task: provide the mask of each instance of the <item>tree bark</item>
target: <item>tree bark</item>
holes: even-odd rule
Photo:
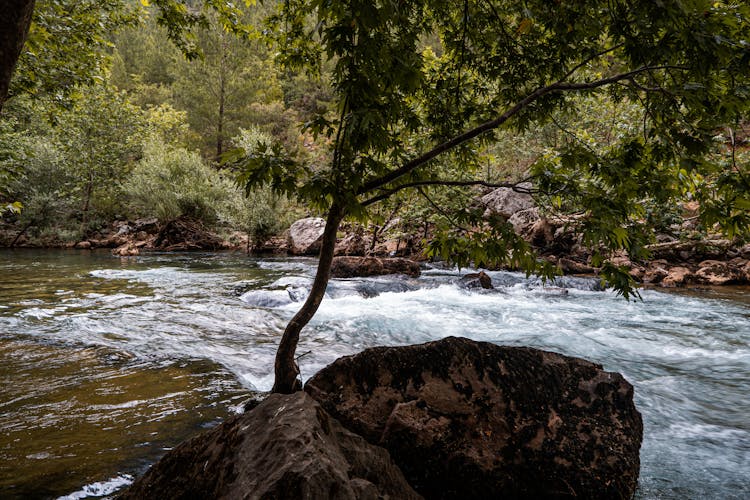
[[[295,354],[301,330],[312,318],[318,309],[324,296],[329,279],[336,241],[336,235],[340,224],[345,214],[344,210],[334,203],[328,213],[319,258],[318,269],[310,293],[302,307],[287,325],[279,345],[275,360],[275,380],[272,392],[286,394],[301,390],[301,382],[298,377],[300,372],[295,359]]]
[[[7,96],[11,79],[24,44],[26,40],[31,22],[35,0],[0,0],[0,39],[0,113]]]

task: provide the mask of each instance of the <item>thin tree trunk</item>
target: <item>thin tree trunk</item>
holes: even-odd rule
[[[9,247],[13,248],[24,233],[33,225],[34,225],[34,221],[33,220],[28,223],[22,228],[11,243]]]
[[[0,112],[6,99],[12,77],[19,57],[28,34],[35,2],[34,0],[0,0]]]
[[[90,175],[89,180],[86,186],[84,204],[82,208],[82,214],[81,231],[83,236],[87,230],[88,218],[88,214],[90,206],[90,202],[93,190],[93,179]]]
[[[216,145],[217,149],[216,157],[216,161],[220,163],[223,152],[224,126],[225,116],[226,87],[227,73],[226,63],[228,55],[226,41],[222,33],[220,41],[221,46],[220,73],[219,77],[220,81],[219,96],[219,104],[217,128],[217,141]]]
[[[325,226],[316,275],[310,293],[302,307],[287,325],[278,348],[275,361],[275,380],[272,392],[277,393],[291,393],[301,389],[301,382],[298,378],[299,370],[295,358],[295,354],[301,330],[312,318],[318,309],[324,296],[329,279],[336,241],[336,234],[344,215],[344,210],[334,204],[329,211]]]

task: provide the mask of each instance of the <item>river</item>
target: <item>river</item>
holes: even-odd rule
[[[89,251],[0,251],[0,498],[98,498],[117,492],[166,451],[197,430],[213,426],[229,413],[239,409],[251,390],[269,390],[275,348],[286,321],[294,314],[315,270],[313,259],[253,259],[240,254],[154,254],[125,258]],[[510,345],[526,345],[590,359],[624,375],[635,387],[636,404],[645,419],[638,499],[750,498],[750,288],[729,288],[672,292],[642,291],[643,301],[628,302],[609,292],[595,291],[594,280],[567,280],[552,288],[514,273],[490,273],[498,289],[492,292],[468,291],[456,287],[459,271],[428,267],[419,279],[385,278],[333,281],[318,314],[303,333],[298,352],[301,371],[305,379],[338,357],[372,346],[419,343],[452,335]]]

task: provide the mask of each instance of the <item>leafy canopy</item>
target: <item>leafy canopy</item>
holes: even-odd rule
[[[723,168],[714,156],[723,155],[714,138],[719,130],[742,119],[747,111],[750,65],[750,6],[746,2],[694,0],[499,1],[380,0],[376,1],[286,0],[268,23],[280,48],[280,61],[286,67],[320,73],[325,64],[332,65],[331,82],[337,101],[336,113],[320,113],[305,125],[310,132],[331,142],[331,159],[327,165],[303,166],[276,146],[264,143],[242,159],[232,156],[245,169],[240,181],[247,185],[270,184],[275,190],[300,197],[320,208],[366,219],[368,207],[404,189],[426,190],[437,185],[489,185],[477,177],[476,155],[503,130],[530,130],[575,112],[582,95],[595,95],[613,102],[638,105],[640,126],[606,148],[594,150],[576,141],[566,141],[530,169],[537,191],[583,211],[583,234],[608,278],[627,295],[631,285],[623,270],[604,262],[609,252],[622,248],[641,256],[647,230],[641,223],[644,200],[668,201],[686,193],[688,184]],[[442,237],[431,251],[481,263],[511,260],[530,271],[544,271],[501,224],[489,224],[464,210],[463,231]],[[746,194],[727,202],[729,213],[747,206]],[[736,176],[722,176],[737,193]],[[733,227],[746,230],[746,219],[740,218]]]

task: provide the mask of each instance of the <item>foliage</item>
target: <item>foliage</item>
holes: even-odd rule
[[[226,210],[228,219],[236,226],[244,230],[252,242],[252,246],[256,247],[265,242],[268,238],[284,229],[292,221],[288,221],[289,206],[285,197],[277,195],[268,186],[260,186],[246,193],[239,187]],[[243,129],[233,142],[246,150],[253,150],[260,144],[269,142],[270,138],[257,128]]]
[[[189,111],[188,119],[191,127],[202,140],[201,148],[205,156],[217,159],[221,156],[229,139],[238,133],[241,124],[249,125],[253,104],[272,102],[281,98],[281,90],[277,80],[276,69],[264,45],[258,42],[239,39],[226,32],[216,18],[212,17],[206,29],[196,32],[196,41],[203,55],[200,59],[176,62],[173,66],[172,75],[174,82],[172,86],[177,106]]]
[[[11,96],[27,93],[49,95],[64,104],[70,92],[80,85],[93,85],[102,82],[102,69],[107,66],[112,45],[110,39],[111,34],[121,28],[136,23],[137,11],[132,3],[124,0],[37,0],[27,41],[17,67],[9,92]]]
[[[133,216],[154,216],[162,220],[171,220],[183,215],[198,219],[208,224],[215,224],[219,217],[221,207],[236,190],[232,182],[204,163],[199,154],[166,144],[157,140],[152,140],[146,144],[143,157],[134,168],[124,185],[123,190],[129,201]]]
[[[551,4],[543,0],[520,3],[494,1],[446,3],[437,1],[325,3],[296,0],[282,3],[279,14],[272,19],[283,65],[319,73],[326,63],[333,66],[331,79],[337,102],[336,115],[320,111],[307,125],[314,134],[332,139],[331,163],[324,169],[311,169],[296,162],[278,147],[261,148],[246,158],[243,179],[250,185],[266,183],[280,192],[295,193],[324,211],[334,206],[353,217],[366,218],[368,207],[406,189],[438,185],[489,185],[516,182],[511,177],[482,180],[483,161],[492,156],[494,143],[499,137],[552,127],[558,139],[526,163],[538,189],[552,207],[582,213],[584,241],[596,251],[595,261],[603,265],[611,251],[624,248],[635,257],[643,255],[649,232],[644,223],[646,202],[667,205],[686,193],[686,180],[700,178],[712,149],[714,132],[746,111],[749,64],[750,7],[743,4],[701,1],[571,2]],[[441,253],[478,255],[494,247],[485,239],[472,237],[480,226],[463,227],[463,239],[442,239]],[[512,258],[531,270],[539,270],[536,260],[497,248],[489,260]],[[612,126],[576,121],[581,116],[593,117],[595,110],[611,109]],[[471,239],[486,249],[463,248]]]

